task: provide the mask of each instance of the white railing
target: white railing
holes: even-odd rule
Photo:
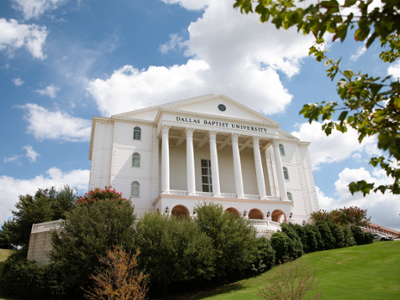
[[[260,200],[260,196],[259,195],[255,195],[245,194],[244,197],[244,199],[256,200]]]
[[[236,194],[234,193],[221,193],[221,197],[224,198],[236,198]]]
[[[267,227],[275,229],[275,230],[280,229],[280,223],[274,221],[268,220],[253,219],[249,219],[250,223],[257,228],[260,227]]]
[[[170,190],[170,194],[183,196],[188,195],[188,192],[184,190]]]
[[[205,197],[213,197],[213,193],[209,192],[196,192],[197,197],[198,196]]]
[[[56,220],[58,221],[53,221],[41,223],[33,224],[32,228],[31,233],[37,233],[42,232],[49,231],[53,229],[56,229],[63,226],[64,224],[64,220]]]

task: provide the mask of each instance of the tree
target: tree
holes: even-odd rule
[[[141,249],[140,267],[150,273],[150,280],[162,283],[164,296],[167,296],[169,284],[174,281],[187,281],[196,278],[204,278],[209,279],[214,275],[215,253],[211,239],[206,234],[201,231],[191,218],[185,218],[179,219],[175,216],[161,215],[153,212],[149,212],[144,214],[136,224],[136,232],[134,237],[135,243],[135,247]]]
[[[38,189],[34,196],[28,195],[19,195],[19,200],[15,205],[18,210],[12,211],[13,217],[10,221],[5,221],[2,227],[1,236],[2,240],[8,239],[9,243],[15,246],[21,246],[26,248],[28,244],[33,223],[40,223],[60,219],[65,217],[65,214],[73,209],[76,199],[75,192],[69,186],[65,186],[61,191],[58,191],[53,187],[49,189]]]
[[[135,219],[134,210],[129,201],[123,199],[119,202],[113,201],[114,197],[110,199],[95,201],[89,205],[79,205],[73,210],[66,214],[66,220],[63,229],[58,232],[54,231],[52,235],[52,249],[49,254],[51,262],[56,263],[64,276],[63,280],[70,289],[77,289],[81,286],[86,287],[89,283],[89,276],[96,268],[101,267],[97,257],[105,254],[108,248],[114,245],[121,245],[126,249],[133,249],[134,223]]]
[[[146,279],[148,276],[143,271],[139,272],[138,269],[138,262],[137,258],[140,253],[139,249],[131,256],[119,246],[114,246],[113,249],[108,249],[106,255],[107,256],[99,256],[99,262],[104,265],[101,270],[96,272],[89,277],[94,283],[94,287],[87,291],[85,291],[85,298],[92,300],[106,300],[110,299],[121,300],[140,300],[144,299],[148,290]]]
[[[345,207],[333,210],[330,213],[326,210],[322,210],[311,213],[310,219],[315,222],[319,221],[332,222],[339,225],[348,225],[367,226],[372,218],[367,216],[367,210],[364,210],[356,206],[352,206],[348,208]]]
[[[328,135],[335,129],[345,134],[349,126],[357,130],[359,143],[367,136],[377,136],[378,140],[377,147],[388,153],[388,157],[383,156],[371,158],[370,163],[373,167],[380,166],[394,182],[376,187],[374,183],[369,183],[364,180],[350,183],[349,187],[350,193],[362,192],[364,196],[372,191],[391,192],[395,194],[400,194],[400,170],[399,166],[400,156],[400,83],[398,79],[394,80],[389,76],[382,79],[350,70],[341,70],[339,61],[328,57],[323,47],[325,33],[333,33],[332,42],[339,38],[343,43],[349,31],[354,31],[354,40],[359,41],[366,41],[367,48],[379,37],[382,47],[390,48],[379,55],[383,62],[392,63],[398,60],[400,47],[399,31],[400,27],[400,0],[382,0],[382,6],[371,9],[372,0],[346,0],[342,6],[337,0],[321,1],[307,5],[304,1],[286,0],[235,0],[234,8],[240,8],[242,13],[254,12],[258,14],[261,22],[271,21],[278,29],[282,27],[286,29],[296,26],[299,32],[306,34],[312,33],[315,37],[315,44],[310,49],[310,53],[320,62],[324,60],[328,67],[327,76],[333,81],[338,73],[342,75],[337,84],[337,90],[342,102],[324,102],[304,105],[300,113],[311,122],[317,121],[321,118],[324,123],[321,128]],[[340,115],[335,115],[337,111],[341,111]]]
[[[242,270],[250,267],[257,257],[258,251],[258,243],[256,235],[256,231],[247,220],[240,216],[223,211],[223,205],[212,203],[204,203],[195,207],[195,211],[197,215],[194,222],[199,226],[200,230],[207,234],[211,239],[216,253],[215,268],[216,275],[221,285],[221,277],[225,277],[230,273],[238,270]]]

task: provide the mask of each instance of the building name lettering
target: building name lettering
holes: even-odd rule
[[[267,132],[267,128],[263,127],[251,126],[232,123],[215,121],[205,120],[193,118],[183,117],[176,116],[176,121],[197,124],[213,126],[220,127],[230,128],[235,129],[239,129],[251,131],[263,132]]]

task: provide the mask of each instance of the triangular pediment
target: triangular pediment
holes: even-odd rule
[[[217,95],[211,94],[205,95],[177,101],[133,111],[112,116],[113,119],[130,119],[154,121],[157,115],[160,110],[168,110],[185,113],[193,113],[202,115],[217,116],[225,118],[240,119],[248,121],[252,121],[257,123],[261,122],[274,127],[280,127],[279,123],[248,107],[239,102],[228,97],[222,94]]]

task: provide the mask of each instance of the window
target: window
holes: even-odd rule
[[[132,167],[140,167],[140,154],[138,153],[134,153],[132,156]]]
[[[140,195],[140,185],[137,181],[133,181],[135,182],[132,182],[131,187],[131,197],[139,197]]]
[[[285,179],[289,180],[289,176],[288,169],[285,167],[283,167],[284,177]]]
[[[280,155],[283,156],[285,156],[285,152],[284,147],[282,144],[279,144]]]
[[[133,139],[136,140],[141,140],[141,128],[139,127],[135,127],[134,130],[133,135]]]
[[[293,201],[293,198],[291,193],[289,192],[287,192],[287,196],[288,200]]]
[[[202,191],[205,192],[212,192],[212,186],[211,167],[211,161],[209,160],[202,159],[201,161],[202,181]]]

